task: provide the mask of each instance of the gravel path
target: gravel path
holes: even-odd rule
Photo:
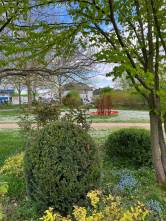
[[[149,123],[92,123],[91,127],[95,129],[101,129],[122,128],[136,128],[134,127],[138,128],[142,128],[149,129],[150,127]],[[0,129],[16,129],[20,127],[15,123],[1,123],[0,121]]]

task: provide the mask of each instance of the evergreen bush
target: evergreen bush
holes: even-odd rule
[[[54,207],[58,212],[66,213],[72,210],[72,206],[85,198],[86,193],[97,185],[99,177],[99,169],[98,158],[95,144],[89,134],[80,127],[70,122],[64,121],[62,122],[56,122],[48,124],[42,129],[39,130],[38,135],[27,150],[25,156],[25,170],[28,192],[30,197],[38,203],[41,209],[44,209],[50,206]]]
[[[129,164],[133,166],[139,167],[142,166],[149,166],[152,164],[151,147],[150,140],[150,136],[148,131],[144,129],[137,129],[130,128],[128,129],[121,129],[109,135],[108,139],[107,139],[105,144],[106,152],[106,158],[109,159],[113,160],[115,162],[121,162]]]

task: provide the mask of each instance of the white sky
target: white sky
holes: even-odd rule
[[[112,80],[112,77],[106,77],[106,73],[107,73],[111,72],[114,66],[113,64],[98,64],[95,69],[96,75],[93,79],[92,77],[91,84],[94,86],[92,87],[98,88],[105,87],[109,86],[107,87],[113,87],[114,84]]]

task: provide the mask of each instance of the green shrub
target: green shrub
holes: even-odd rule
[[[38,102],[35,107],[33,113],[35,116],[35,122],[36,122],[38,126],[43,126],[47,123],[58,120],[60,115],[60,111],[59,106],[54,102],[52,101],[48,103],[42,102]]]
[[[23,177],[23,156],[24,156],[23,152],[21,153],[20,153],[10,157],[6,160],[5,160],[4,164],[0,169],[0,174],[3,175],[14,175],[18,177]]]
[[[150,136],[148,131],[144,129],[134,129],[130,128],[132,129],[122,129],[115,132],[110,135],[107,140],[105,144],[106,152],[106,159],[110,159],[114,162],[119,162],[126,163],[130,165],[138,167],[143,166],[149,166],[152,164],[151,147],[150,140]]]
[[[26,198],[25,198],[19,202],[15,208],[14,206],[12,213],[6,213],[6,220],[17,221],[37,221],[41,220],[39,218],[38,210],[37,209],[37,205],[32,201]]]
[[[7,183],[3,182],[0,181],[0,220],[3,220],[4,216],[3,208],[2,204],[4,196],[7,192],[8,191],[8,187]],[[1,181],[1,176],[0,179]]]
[[[114,108],[131,109],[147,109],[147,104],[144,98],[140,95],[131,91],[122,91],[114,90],[116,91],[112,91],[111,96],[112,94],[112,103]]]
[[[76,108],[80,106],[81,106],[82,103],[80,95],[78,92],[73,90],[74,91],[70,91],[67,95],[63,97],[63,104],[68,107],[71,108]]]
[[[98,182],[99,174],[99,168],[96,147],[91,137],[81,128],[69,122],[63,121],[49,124],[38,132],[38,136],[34,140],[26,152],[25,157],[25,170],[28,192],[30,197],[39,204],[40,209],[44,209],[49,206],[53,206],[57,210],[63,213],[68,212],[72,209],[72,205],[76,203],[80,200],[82,201],[85,195],[90,189],[95,187]]]

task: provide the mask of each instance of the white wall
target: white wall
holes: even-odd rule
[[[18,96],[14,96],[13,98],[12,96],[12,104],[16,104],[15,105],[19,104],[19,97]],[[23,104],[28,103],[28,97],[26,96],[22,96],[21,99],[21,103]]]
[[[80,92],[80,96],[83,101],[83,103],[87,103],[92,102],[93,96],[93,91],[86,91],[81,93]],[[63,92],[63,96],[66,96],[70,91],[71,90],[67,90]]]
[[[91,104],[93,96],[93,92],[92,91],[88,91],[85,93],[81,93],[80,96],[82,99],[84,103],[89,103],[90,102]]]

